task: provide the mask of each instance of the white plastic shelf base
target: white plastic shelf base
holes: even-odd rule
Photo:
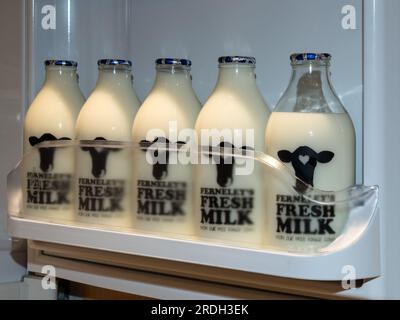
[[[8,216],[8,231],[11,236],[21,238],[95,249],[183,262],[282,277],[308,280],[331,281],[341,281],[345,276],[349,276],[347,265],[352,267],[355,274],[351,274],[357,279],[367,279],[376,277],[380,275],[379,224],[379,212],[376,212],[368,228],[359,239],[341,250],[327,253],[310,255],[242,248],[228,246],[197,241],[176,239],[151,235],[145,235],[131,232],[107,231],[94,228],[59,224]]]

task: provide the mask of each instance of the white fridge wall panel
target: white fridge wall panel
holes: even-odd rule
[[[400,172],[399,161],[400,157],[399,128],[400,110],[399,106],[400,68],[394,56],[400,51],[400,0],[365,0],[365,17],[369,20],[365,21],[365,44],[364,48],[365,64],[364,123],[365,127],[364,134],[364,178],[366,184],[376,184],[380,186],[381,238],[382,266],[382,276],[354,293],[371,298],[385,298],[400,299],[400,280],[399,265],[400,261],[399,234],[400,219],[398,201],[400,186]]]
[[[33,0],[33,27],[31,31],[32,50],[31,61],[31,81],[30,100],[41,87],[44,75],[43,60],[50,58],[65,58],[78,60],[81,87],[86,97],[95,84],[97,73],[96,60],[105,57],[133,58],[136,91],[143,101],[152,86],[155,74],[154,61],[157,57],[166,56],[188,57],[193,60],[193,85],[200,99],[204,103],[215,85],[217,74],[217,56],[230,54],[251,55],[257,57],[257,80],[262,93],[272,109],[288,84],[290,75],[289,54],[298,51],[326,51],[333,54],[332,75],[335,88],[351,115],[356,128],[357,140],[357,182],[362,182],[362,0],[338,0],[332,1],[310,0],[250,0],[246,1],[234,0],[151,0]],[[354,6],[356,21],[355,30],[345,30],[342,26],[342,8],[346,5]],[[42,8],[47,5],[53,5],[56,9],[56,29],[43,29],[42,20],[48,14]]]
[[[400,218],[399,209],[400,173],[399,158],[400,160],[400,144],[399,140],[400,136],[399,124],[400,116],[399,94],[400,82],[400,68],[398,62],[393,61],[393,56],[400,51],[400,1],[394,0],[387,0],[388,3],[384,10],[384,29],[381,36],[384,37],[385,45],[385,53],[384,58],[379,60],[384,68],[385,72],[383,85],[385,89],[379,103],[375,107],[375,114],[384,114],[384,126],[385,130],[380,131],[381,143],[384,144],[384,152],[382,156],[384,163],[380,162],[381,157],[375,152],[375,162],[369,167],[371,171],[373,167],[379,167],[384,178],[381,203],[385,213],[384,224],[382,231],[382,243],[384,255],[384,264],[383,268],[385,285],[385,290],[386,296],[395,299],[400,299],[400,279],[399,266],[400,262],[399,237]],[[373,146],[369,146],[370,155],[374,154]],[[381,50],[378,46],[377,53]]]
[[[23,6],[22,1],[16,1],[8,0],[3,4],[8,10],[0,10],[0,38],[2,42],[0,53],[0,92],[0,117],[1,121],[0,130],[0,146],[1,150],[0,171],[1,178],[0,183],[0,250],[2,249],[1,240],[7,238],[4,227],[5,226],[7,205],[6,201],[6,176],[14,167],[20,158],[21,152],[21,141],[23,109],[23,58],[22,54],[23,50]]]
[[[5,230],[7,211],[6,175],[12,170],[21,157],[22,135],[21,137],[24,99],[24,77],[23,72],[24,68],[23,49],[24,44],[23,37],[24,13],[24,6],[22,0],[7,0],[2,2],[2,10],[0,10],[0,38],[2,42],[0,53],[0,146],[1,153],[0,160],[0,273],[0,283],[20,281],[25,272],[25,254],[17,249],[22,241],[11,241]],[[12,298],[13,294],[10,291],[8,297],[4,291],[1,295],[6,298]],[[0,291],[3,289],[0,284]]]

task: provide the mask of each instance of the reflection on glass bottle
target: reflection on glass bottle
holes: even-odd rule
[[[296,178],[291,189],[285,185],[272,172],[268,177],[268,245],[295,251],[314,251],[331,243],[341,232],[347,220],[348,210],[344,205],[329,205],[321,206],[308,201],[301,196],[310,186],[327,191],[339,191],[355,184],[355,134],[352,121],[334,91],[330,79],[329,69],[331,55],[325,54],[304,53],[306,54],[292,54],[291,59],[293,72],[290,83],[271,116],[266,129],[266,149],[268,153],[286,164]],[[316,200],[334,201],[336,199],[322,199],[323,195],[313,194]]]
[[[321,71],[317,70],[310,73],[306,73],[301,76],[297,84],[296,104],[294,108],[294,112],[329,112],[329,107],[326,101],[322,90]]]

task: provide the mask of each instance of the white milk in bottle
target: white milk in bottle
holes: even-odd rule
[[[73,147],[56,148],[46,147],[37,149],[33,147],[44,141],[73,140],[75,122],[80,109],[84,102],[84,98],[79,88],[76,62],[64,60],[45,60],[45,66],[46,72],[44,84],[30,106],[26,115],[24,126],[24,139],[23,150],[24,154],[23,169],[24,184],[23,193],[23,203],[22,214],[46,217],[55,220],[61,219],[70,221],[73,217],[73,210],[71,189],[72,183],[72,175],[74,170]]]
[[[190,70],[192,61],[186,59],[162,58],[156,60],[156,77],[154,85],[141,107],[134,121],[132,132],[133,141],[144,148],[134,151],[133,191],[132,196],[135,227],[153,232],[166,232],[172,234],[183,234],[187,235],[193,233],[192,198],[192,169],[190,164],[180,163],[177,152],[177,146],[189,143],[189,136],[185,135],[185,128],[193,132],[195,121],[201,106],[192,87]],[[164,149],[167,144],[175,145],[175,149]],[[156,147],[157,141],[161,146],[157,151],[150,149]]]
[[[201,164],[196,167],[195,194],[195,228],[198,235],[205,238],[219,239],[225,242],[246,246],[260,246],[265,233],[265,214],[263,198],[263,188],[262,167],[254,161],[247,160],[239,165],[240,159],[236,157],[202,153]],[[265,128],[270,112],[256,84],[255,65],[256,61],[254,57],[228,56],[219,58],[219,75],[215,89],[205,104],[196,122],[196,131],[202,147],[217,147],[253,150],[261,150],[265,149],[264,138]]]
[[[93,224],[100,224],[125,227],[130,227],[132,218],[130,202],[131,149],[83,146],[76,149],[75,206],[77,221]],[[131,62],[127,60],[111,59],[98,60],[99,75],[96,86],[83,107],[78,117],[76,127],[76,140],[87,140],[127,142],[131,141],[131,128],[134,117],[140,105],[132,84]]]
[[[267,187],[268,221],[268,245],[283,250],[299,252],[314,252],[332,242],[341,232],[347,220],[348,215],[345,205],[319,205],[308,201],[301,196],[310,186],[321,190],[338,191],[354,185],[355,181],[355,132],[351,119],[334,91],[330,79],[329,69],[331,56],[327,54],[306,53],[290,55],[293,70],[290,83],[271,116],[266,129],[266,152],[284,163],[299,180],[293,179],[292,186],[285,185],[276,172],[269,172],[266,178]],[[335,202],[334,196],[325,196],[313,193],[314,199]]]

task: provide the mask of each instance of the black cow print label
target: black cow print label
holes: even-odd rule
[[[137,193],[137,220],[157,222],[159,221],[168,222],[182,222],[186,219],[185,205],[187,198],[187,194],[188,186],[186,181],[166,181],[165,179],[168,177],[170,168],[170,157],[172,152],[179,152],[175,150],[186,143],[179,141],[175,143],[171,143],[168,138],[162,137],[156,137],[153,141],[143,140],[140,142],[141,150],[152,157],[152,175],[153,179],[140,179],[136,181]]]
[[[39,165],[40,172],[29,170],[26,173],[26,208],[44,210],[61,210],[69,208],[70,200],[71,181],[72,177],[71,174],[67,173],[53,172],[55,165],[55,155],[57,151],[57,147],[43,147],[38,149],[40,162]],[[42,142],[46,141],[71,140],[69,137],[64,137],[58,138],[50,133],[44,133],[41,137],[30,136],[28,140],[31,146],[35,146]]]
[[[110,218],[124,210],[123,201],[126,191],[125,180],[119,179],[107,179],[106,176],[110,164],[108,160],[111,153],[121,152],[121,149],[117,148],[97,147],[91,146],[89,147],[81,147],[82,151],[86,152],[90,155],[91,165],[90,178],[80,177],[78,179],[78,215],[83,217],[106,218]],[[98,137],[93,140],[100,141],[108,141],[103,137]]]
[[[226,142],[222,142],[216,147],[210,147],[210,153],[206,156],[214,159],[216,164],[216,178],[217,182],[220,187],[228,187],[232,185],[234,180],[234,174],[235,158],[231,155],[236,147],[230,143]],[[240,149],[244,152],[247,150],[252,150],[252,148],[243,145]],[[231,150],[231,154],[225,155],[224,154],[227,150]],[[211,151],[215,149],[217,154],[211,153]]]
[[[92,175],[96,178],[100,178],[106,175],[107,169],[107,161],[108,157],[111,152],[117,152],[121,151],[121,150],[117,148],[95,147],[81,147],[82,151],[89,152],[91,159],[91,164],[92,168],[91,171]],[[93,140],[98,141],[106,141],[106,139],[102,137],[97,137]]]
[[[40,169],[44,172],[49,172],[53,170],[54,166],[54,158],[56,150],[56,148],[52,147],[44,147],[38,149],[40,157]],[[67,140],[71,140],[71,139],[67,137],[63,137],[58,139],[53,135],[49,133],[46,133],[41,136],[42,137],[30,136],[28,140],[31,146],[34,146],[42,142],[48,141]]]
[[[278,156],[281,161],[287,163],[291,163],[294,170],[296,177],[300,180],[296,180],[296,185],[295,187],[298,192],[303,192],[307,189],[307,185],[314,186],[314,174],[318,163],[329,163],[334,157],[334,153],[330,151],[322,151],[318,153],[309,147],[307,146],[302,146],[297,148],[293,153],[287,150],[282,150],[278,152]]]
[[[292,152],[288,150],[280,150],[277,155],[281,161],[287,163],[291,163],[297,179],[294,187],[301,195],[287,195],[280,194],[276,195],[276,238],[280,240],[284,240],[314,243],[325,241],[333,241],[336,234],[333,225],[335,218],[336,205],[321,205],[311,202],[303,197],[301,194],[305,192],[309,186],[314,186],[314,175],[319,163],[328,163],[334,158],[335,154],[330,151],[324,151],[318,152],[307,146],[301,146]],[[315,196],[317,200],[334,202],[334,196]]]
[[[208,154],[208,158],[214,158],[216,169],[216,181],[220,188],[200,188],[201,206],[201,230],[207,231],[224,232],[231,232],[252,231],[254,223],[252,216],[254,205],[254,197],[255,191],[251,189],[231,188],[234,181],[234,175],[235,159],[232,155],[235,148],[231,143],[221,142],[218,146],[210,149],[211,150],[216,149],[214,154]],[[253,150],[250,147],[244,146],[240,150]],[[228,155],[226,154],[228,150],[231,150]]]
[[[157,180],[161,180],[165,179],[168,175],[169,163],[169,159],[171,151],[168,149],[170,145],[169,139],[162,137],[156,137],[153,141],[141,140],[139,144],[140,144],[142,151],[149,153],[153,157],[152,172],[153,178]],[[185,142],[178,141],[176,144],[178,147],[185,144]],[[157,143],[158,145],[159,148],[157,148]]]

